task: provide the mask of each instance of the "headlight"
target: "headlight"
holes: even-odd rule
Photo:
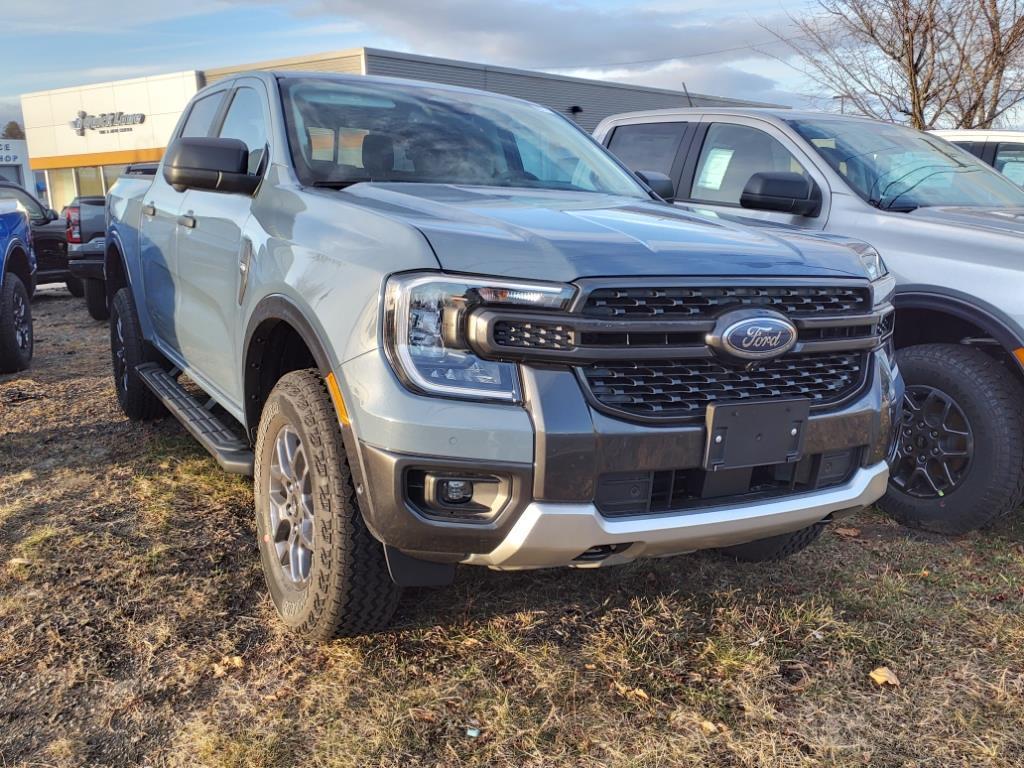
[[[883,259],[876,249],[866,244],[852,245],[857,254],[869,278],[872,282],[873,302],[875,308],[891,304],[895,290],[896,283],[895,279],[890,273]]]
[[[867,246],[863,246],[856,249],[869,278],[874,281],[888,275],[888,270],[883,260],[878,251],[871,247]]]
[[[426,394],[460,398],[483,399],[517,402],[521,399],[516,364],[483,360],[470,351],[465,339],[466,314],[475,307],[482,304],[523,306],[538,309],[564,309],[571,300],[575,290],[570,286],[559,284],[504,281],[424,273],[393,276],[388,280],[385,291],[385,341],[392,366],[408,387]]]

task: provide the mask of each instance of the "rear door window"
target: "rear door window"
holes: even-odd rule
[[[983,142],[968,141],[964,140],[953,140],[951,143],[967,151],[978,158],[982,158],[984,153],[985,143]]]
[[[688,124],[684,122],[666,122],[618,126],[613,132],[607,146],[631,171],[643,170],[656,171],[672,177],[672,173]]]
[[[716,123],[709,126],[701,151],[692,185],[690,199],[729,205],[739,205],[742,192],[753,174],[761,172],[795,172],[807,176],[806,170],[800,163],[778,140],[761,130],[743,125]]]
[[[999,143],[996,148],[994,167],[1017,185],[1024,186],[1024,143]]]

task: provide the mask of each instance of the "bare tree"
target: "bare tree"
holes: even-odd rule
[[[816,0],[817,9],[799,18],[790,17],[798,33],[783,38],[804,63],[806,72],[817,84],[862,114],[888,120],[906,122],[922,130],[937,127],[990,127],[1009,110],[1024,100],[1024,0]]]

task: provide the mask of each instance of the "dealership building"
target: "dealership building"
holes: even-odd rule
[[[21,98],[31,179],[38,195],[58,210],[77,195],[104,195],[128,163],[159,160],[182,111],[195,92],[206,85],[248,70],[295,70],[398,77],[470,87],[523,98],[546,105],[575,120],[584,129],[591,132],[602,118],[621,112],[682,106],[766,106],[756,103],[692,93],[556,75],[368,48],[356,49],[204,70],[194,70],[25,94]]]

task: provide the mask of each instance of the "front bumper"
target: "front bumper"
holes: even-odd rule
[[[705,437],[703,424],[643,425],[613,418],[591,409],[573,372],[565,368],[522,366],[526,408],[446,400],[413,395],[398,382],[381,353],[368,353],[344,365],[340,377],[352,421],[350,451],[358,456],[356,472],[365,520],[377,539],[412,556],[438,562],[461,562],[501,568],[525,568],[589,564],[578,559],[593,547],[612,547],[601,564],[743,543],[805,527],[835,514],[870,504],[884,494],[887,480],[886,458],[902,394],[902,379],[884,351],[874,351],[867,383],[857,398],[834,410],[812,414],[807,427],[804,455],[850,450],[857,459],[848,476],[825,488],[756,499],[723,496],[693,509],[660,509],[658,514],[613,516],[598,509],[600,480],[609,473],[689,470],[702,466]],[[409,498],[409,472],[448,474],[479,472],[509,478],[507,502],[490,519],[472,522],[438,519]]]
[[[888,479],[888,466],[884,461],[872,466],[859,469],[848,483],[823,491],[794,495],[755,504],[727,504],[692,512],[611,520],[604,517],[593,504],[574,504],[535,502],[528,505],[502,542],[491,552],[469,556],[463,562],[505,570],[530,569],[565,565],[592,567],[619,564],[641,557],[663,556],[742,543],[799,530],[831,516],[858,509],[873,503],[885,493]],[[596,548],[606,548],[612,553],[598,560],[586,560],[585,553]]]

